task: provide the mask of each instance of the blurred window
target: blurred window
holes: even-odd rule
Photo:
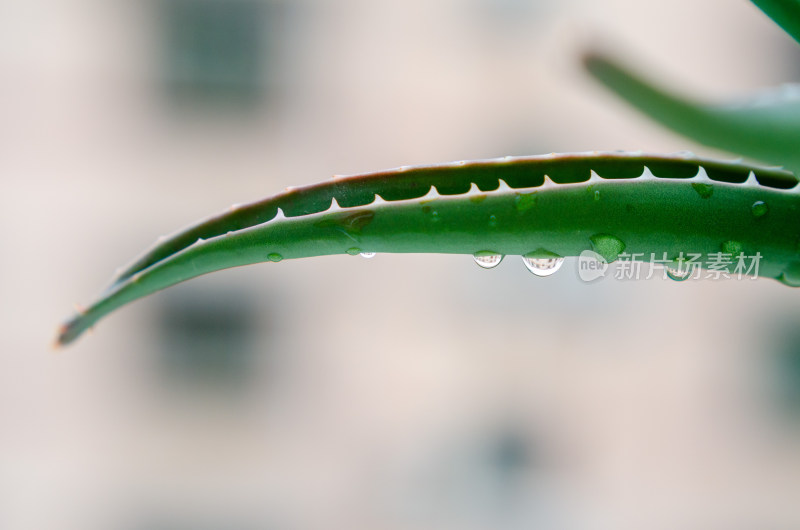
[[[164,294],[161,309],[158,316],[157,338],[159,347],[157,368],[166,387],[180,389],[218,390],[226,393],[246,391],[257,369],[259,333],[263,320],[256,301],[257,292],[227,285],[207,286],[195,284],[176,288]]]
[[[257,103],[261,98],[270,72],[268,64],[271,18],[275,16],[275,6],[261,0],[160,0],[162,25],[164,33],[164,55],[163,59],[164,77],[169,95],[176,99],[207,102]]]

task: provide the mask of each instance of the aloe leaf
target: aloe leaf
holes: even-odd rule
[[[698,158],[690,154],[646,155],[639,153],[591,153],[516,157],[405,168],[333,179],[319,184],[293,189],[247,206],[236,207],[162,240],[125,270],[93,304],[66,322],[59,331],[57,344],[67,344],[108,313],[132,301],[159,290],[206,273],[242,265],[315,256],[369,252],[394,253],[452,253],[478,255],[523,255],[531,260],[577,255],[591,248],[611,262],[621,252],[664,255],[675,260],[680,253],[708,255],[732,251],[761,256],[759,275],[778,279],[790,285],[800,285],[800,256],[796,247],[800,233],[800,199],[796,177],[785,170]]]
[[[774,164],[781,164],[794,173],[800,172],[800,151],[797,147],[800,136],[800,87],[789,85],[760,94],[742,103],[722,106],[699,104],[672,94],[650,83],[611,59],[599,54],[588,54],[583,61],[587,70],[604,85],[651,118],[681,134],[706,145]]]
[[[753,0],[751,1],[797,41],[800,42],[800,0]]]

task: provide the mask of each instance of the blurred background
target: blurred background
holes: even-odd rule
[[[661,279],[583,283],[569,260],[557,275],[539,279],[510,257],[493,271],[480,270],[468,256],[380,255],[374,259],[340,256],[259,265],[212,274],[140,301],[102,321],[95,333],[62,352],[49,350],[58,322],[100,290],[114,271],[162,234],[236,204],[332,176],[440,161],[593,149],[693,150],[718,155],[660,130],[592,83],[578,68],[580,51],[599,44],[665,84],[709,100],[735,99],[755,89],[800,77],[800,49],[750,3],[715,0],[640,3],[634,0],[409,0],[402,2],[299,0],[13,0],[0,3],[0,249],[0,312],[0,528],[16,530],[473,529],[787,529],[800,527],[800,299],[797,292],[770,280],[672,282]]]

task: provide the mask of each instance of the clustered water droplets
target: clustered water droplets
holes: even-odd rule
[[[565,261],[563,257],[556,256],[548,257],[540,257],[522,256],[523,262],[528,270],[537,276],[542,277],[550,276],[559,270]],[[504,255],[489,251],[482,251],[473,255],[473,259],[478,266],[485,269],[491,269],[496,267],[503,261]]]

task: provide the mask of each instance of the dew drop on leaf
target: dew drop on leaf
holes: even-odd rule
[[[518,194],[515,198],[515,207],[517,211],[521,213],[526,211],[536,206],[537,201],[538,197],[535,192],[528,194]]]
[[[800,287],[800,261],[796,261],[789,264],[784,270],[779,278],[780,281],[786,285],[793,287]]]
[[[522,258],[525,265],[531,273],[537,276],[544,277],[552,275],[560,269],[564,262],[564,257],[544,258],[532,258],[523,256]]]
[[[706,199],[710,198],[713,194],[714,189],[713,185],[705,183],[696,182],[691,184],[692,187],[695,191],[701,198]]]
[[[280,262],[283,258],[282,254],[276,253],[271,253],[267,256],[270,261],[275,262]]]
[[[624,250],[626,246],[620,239],[612,235],[606,234],[594,234],[590,239],[594,251],[605,259],[607,263],[613,263]]]
[[[360,256],[366,259],[370,259],[374,257],[375,257],[376,253],[374,252],[362,252],[361,251]]]
[[[495,267],[499,265],[502,260],[504,256],[500,254],[484,251],[476,253],[473,257],[476,264],[481,267],[485,269],[490,269]]]
[[[684,281],[690,278],[692,274],[692,268],[680,269],[675,269],[670,267],[666,267],[666,274],[669,279],[676,281]]]
[[[743,252],[743,246],[740,242],[732,240],[722,242],[721,249],[724,254],[729,254],[732,256],[737,256]]]
[[[758,218],[764,216],[768,211],[768,206],[766,202],[762,201],[757,201],[752,204],[751,211],[754,217]]]

